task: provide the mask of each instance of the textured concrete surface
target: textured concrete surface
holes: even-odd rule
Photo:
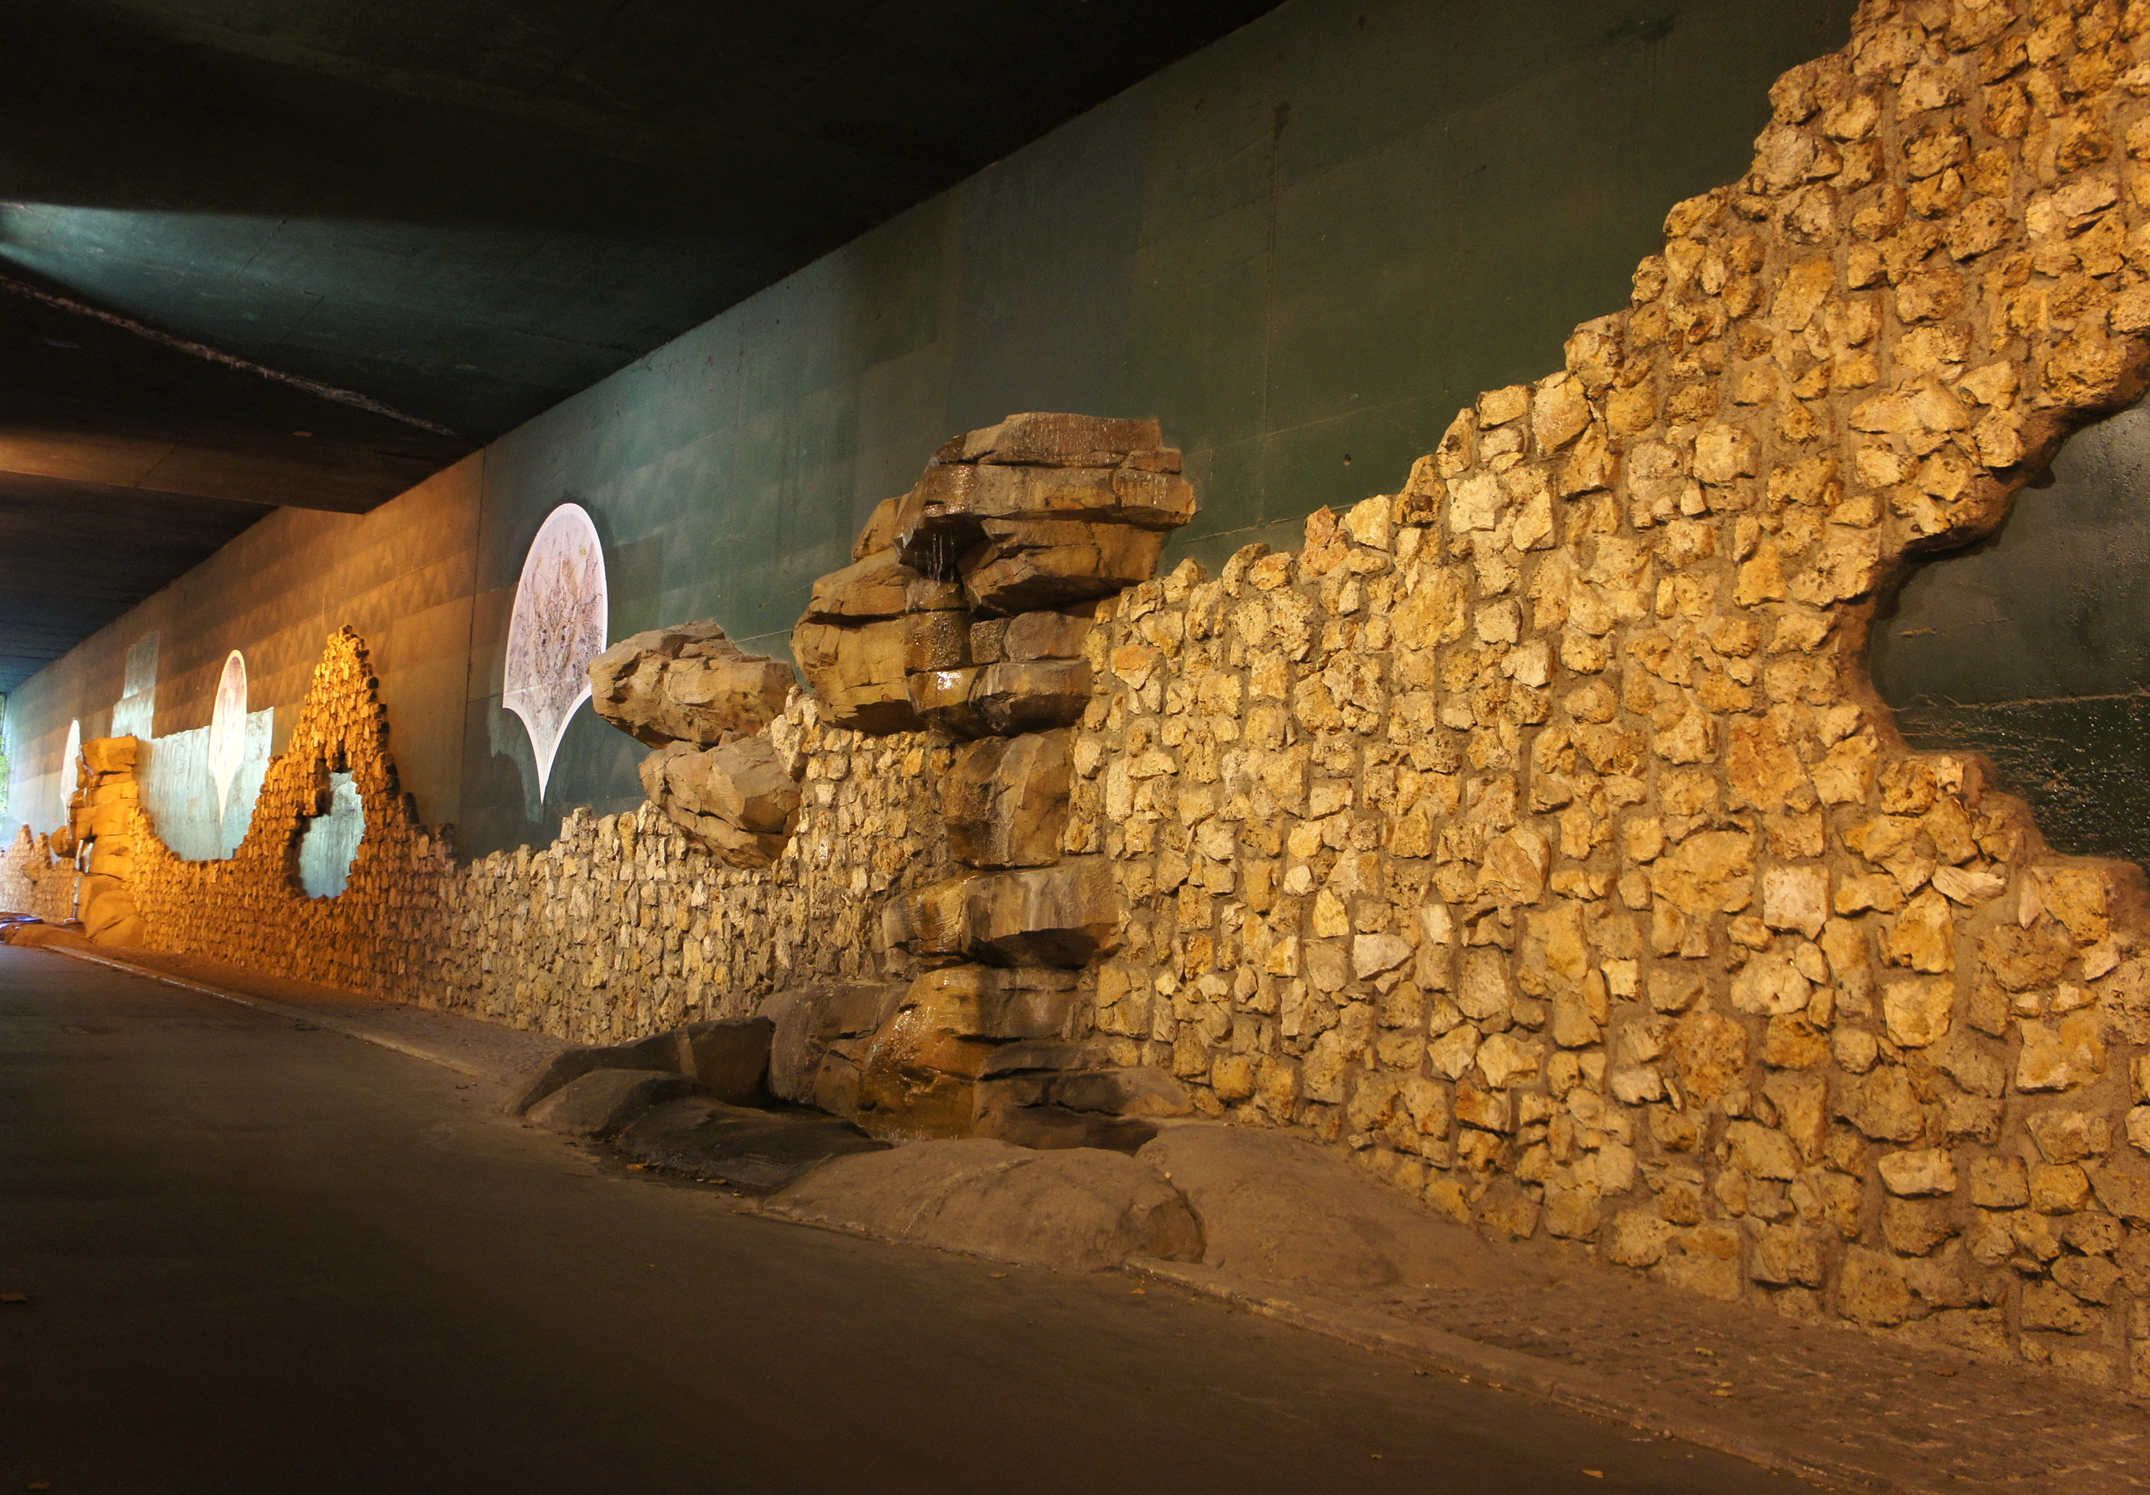
[[[630,1178],[498,1113],[477,1082],[279,1015],[229,1004],[43,952],[0,951],[0,1286],[0,1488],[125,1491],[717,1488],[788,1490],[1279,1490],[1752,1491],[1796,1488],[1743,1464],[1473,1386],[1122,1278],[1074,1279],[803,1231],[738,1214],[721,1195]]]

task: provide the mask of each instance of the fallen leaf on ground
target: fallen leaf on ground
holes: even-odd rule
[[[27,1304],[32,1300],[27,1292],[14,1291],[0,1292],[0,1304]]]

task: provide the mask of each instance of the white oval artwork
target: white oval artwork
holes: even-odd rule
[[[79,718],[71,721],[65,741],[59,784],[60,814],[63,826],[71,820],[71,803],[79,781],[79,764],[81,748],[81,732]]]
[[[513,604],[507,639],[502,704],[522,720],[532,745],[542,801],[554,758],[570,717],[591,692],[586,666],[607,646],[608,594],[601,544],[592,517],[576,503],[566,503],[551,511],[533,540],[522,569]]]
[[[242,652],[233,649],[227,657],[218,682],[206,745],[206,758],[221,822],[232,785],[244,760],[248,707],[248,679]]]

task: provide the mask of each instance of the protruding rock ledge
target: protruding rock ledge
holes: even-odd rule
[[[853,563],[821,578],[794,633],[793,651],[812,689],[837,724],[878,735],[932,726],[958,736],[1005,735],[1069,725],[1081,715],[1093,683],[1080,653],[1090,604],[1152,577],[1167,533],[1193,517],[1195,494],[1153,421],[1034,413],[1017,415],[946,444],[910,491],[875,508],[853,548]]]
[[[1077,856],[1051,866],[966,875],[935,884],[891,905],[883,928],[887,942],[924,959],[969,959],[998,964],[1081,968],[1116,946],[1123,918],[1117,888],[1103,859]]]
[[[781,712],[794,684],[793,671],[781,661],[742,652],[715,622],[698,621],[640,632],[610,647],[589,664],[593,709],[600,718],[654,748],[678,743],[707,748],[761,731]]]

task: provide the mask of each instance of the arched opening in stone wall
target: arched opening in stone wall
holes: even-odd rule
[[[2150,778],[2143,775],[2143,744],[2150,741],[2150,592],[2140,581],[2150,566],[2150,400],[2085,427],[2066,440],[2047,475],[2019,497],[2001,528],[1971,547],[1919,563],[1876,613],[1869,642],[1872,677],[1907,740],[1919,748],[1981,752],[1993,762],[2003,785],[2029,802],[2049,843],[2065,853],[2122,857],[2150,867]]]
[[[342,769],[329,772],[321,812],[303,820],[295,848],[297,878],[302,891],[309,897],[333,897],[343,892],[364,831],[364,805],[352,774]]]

